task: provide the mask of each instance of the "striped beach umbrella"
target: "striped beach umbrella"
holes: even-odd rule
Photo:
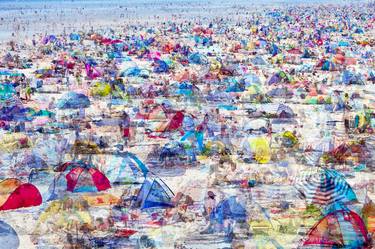
[[[327,206],[339,202],[345,203],[357,200],[356,196],[349,184],[346,181],[343,175],[336,171],[331,169],[321,168],[313,168],[309,170],[304,172],[303,172],[297,177],[295,186],[300,193],[304,196],[309,203],[317,204],[323,206]]]

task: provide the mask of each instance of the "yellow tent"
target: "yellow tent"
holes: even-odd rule
[[[32,146],[32,144],[30,138],[26,135],[22,133],[14,133],[10,134],[4,134],[4,135],[0,137],[0,151],[11,152],[17,149],[26,148],[28,148]]]

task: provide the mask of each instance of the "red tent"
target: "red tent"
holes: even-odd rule
[[[29,183],[23,183],[15,178],[10,178],[0,182],[0,210],[9,210],[27,207],[35,206],[39,206],[42,202],[42,198],[40,193],[38,189],[33,185]]]
[[[90,192],[103,191],[111,188],[110,182],[106,176],[96,168],[76,167],[71,170],[66,176],[67,184],[67,190],[73,192]]]
[[[324,246],[346,248],[370,248],[370,242],[365,224],[359,215],[352,211],[346,210],[338,210],[328,214],[312,227],[308,233],[307,239],[305,240],[303,245],[307,247],[316,245],[317,246]]]

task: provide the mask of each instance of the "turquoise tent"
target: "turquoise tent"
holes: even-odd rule
[[[148,167],[134,154],[129,152],[125,152],[118,155],[112,157],[109,161],[109,170],[107,170],[106,174],[112,184],[119,185],[124,184],[141,183],[146,177],[149,172]]]

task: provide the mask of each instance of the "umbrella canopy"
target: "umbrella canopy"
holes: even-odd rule
[[[352,189],[341,174],[336,171],[331,169],[321,168],[314,168],[304,172],[297,178],[296,185],[297,190],[304,196],[309,203],[317,204],[323,206],[331,205],[337,202],[345,202],[356,201],[357,197]]]

